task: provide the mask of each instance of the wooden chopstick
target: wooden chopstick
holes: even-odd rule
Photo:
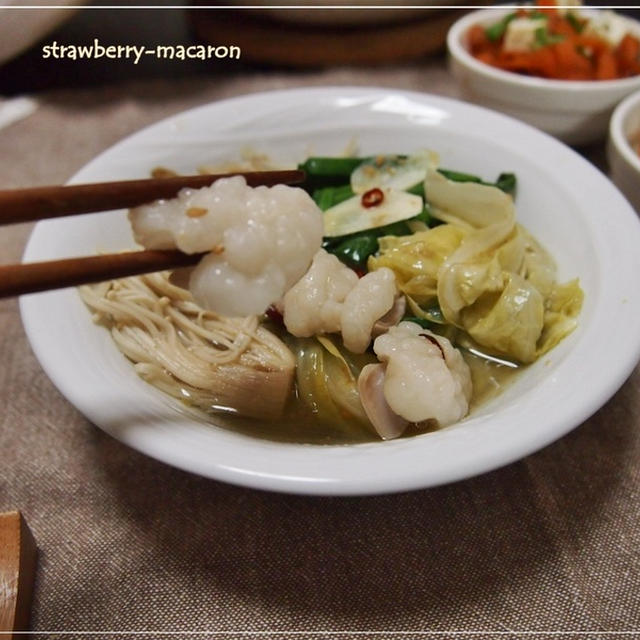
[[[37,571],[37,546],[33,536],[22,515],[17,510],[0,514],[0,583],[2,587],[2,596],[0,600],[0,631],[7,640],[18,637],[29,628],[30,609],[34,582]]]
[[[250,186],[300,183],[305,179],[305,172],[297,170],[284,170],[202,175],[127,181],[0,191],[0,225],[16,223],[137,206],[157,199],[174,197],[183,187],[202,188],[221,178],[242,175]],[[140,274],[195,265],[204,254],[188,255],[176,250],[144,250],[41,262],[0,266],[0,298],[98,282]]]
[[[49,290],[98,282],[135,275],[194,265],[199,261],[203,254],[187,254],[174,250],[144,250],[41,262],[0,266],[0,298],[10,297]]]
[[[0,225],[4,225],[79,214],[112,210],[137,206],[157,199],[174,197],[184,187],[199,188],[209,185],[220,178],[241,175],[245,177],[249,186],[301,183],[305,177],[304,171],[296,170],[283,170],[185,176],[63,186],[48,186],[33,188],[0,191]]]

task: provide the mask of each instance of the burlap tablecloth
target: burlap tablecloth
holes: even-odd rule
[[[176,470],[127,448],[86,421],[55,389],[38,365],[25,338],[15,300],[0,302],[0,510],[21,509],[41,549],[31,620],[34,631],[49,631],[140,632],[140,637],[207,631],[203,637],[288,637],[293,630],[304,637],[427,637],[406,632],[433,631],[444,637],[534,637],[531,632],[565,632],[564,637],[603,638],[612,632],[640,637],[640,373],[638,369],[605,407],[567,436],[538,453],[500,470],[452,486],[381,497],[351,498],[294,497],[234,487]],[[142,126],[191,106],[245,93],[305,85],[364,84],[414,89],[455,96],[457,92],[440,61],[412,67],[299,73],[259,72],[44,94],[34,115],[0,131],[0,180],[3,188],[62,182],[103,149]],[[0,231],[1,261],[18,261],[31,226],[21,225]]]

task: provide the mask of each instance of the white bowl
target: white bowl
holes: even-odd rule
[[[0,62],[4,62],[20,54],[72,16],[77,9],[76,5],[86,4],[86,0],[40,0],[40,9],[34,9],[28,0],[6,0],[0,8]]]
[[[451,71],[459,82],[464,98],[520,119],[572,145],[581,145],[605,140],[611,114],[615,106],[625,97],[640,88],[640,76],[616,80],[596,81],[568,81],[531,77],[495,68],[474,58],[468,50],[467,32],[474,24],[489,25],[514,9],[502,7],[478,10],[467,14],[452,25],[446,37]],[[629,18],[620,16],[627,21],[630,32],[640,37],[640,23]],[[598,10],[580,8],[585,16],[593,15]]]
[[[630,141],[632,136],[640,136],[640,90],[628,97],[618,105],[614,112],[610,122],[607,152],[611,178],[626,196],[639,214],[640,212],[640,157],[632,147]]]
[[[598,409],[622,384],[640,357],[640,250],[640,221],[626,200],[605,176],[567,146],[513,119],[461,102],[420,93],[374,88],[341,87],[292,90],[250,95],[207,105],[169,118],[122,141],[91,162],[74,177],[73,183],[145,177],[153,166],[164,165],[186,173],[199,166],[236,158],[248,147],[270,154],[275,162],[296,162],[312,154],[336,154],[355,141],[361,153],[408,152],[427,147],[440,152],[442,165],[494,179],[501,171],[514,171],[518,177],[517,217],[556,257],[561,281],[579,276],[586,297],[577,330],[543,358],[525,370],[500,396],[476,409],[467,419],[446,429],[409,438],[352,445],[307,445],[270,442],[225,429],[223,417],[211,424],[186,412],[182,406],[140,379],[104,328],[95,325],[74,288],[21,297],[22,318],[33,350],[55,385],[89,420],[128,445],[162,461],[208,477],[257,488],[308,494],[374,494],[421,488],[459,480],[517,460],[562,436]],[[42,221],[36,226],[24,254],[25,262],[132,248],[134,242],[124,211]]]

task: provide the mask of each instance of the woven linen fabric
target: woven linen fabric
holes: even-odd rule
[[[541,632],[564,632],[562,637],[603,638],[614,632],[640,638],[640,370],[636,370],[611,401],[577,429],[540,452],[494,472],[448,486],[380,497],[332,498],[290,496],[235,487],[177,470],[131,450],[87,422],[57,391],[34,359],[21,325],[16,300],[0,301],[0,510],[22,510],[40,549],[31,623],[38,637],[85,637],[80,632],[95,632],[95,637],[127,637],[127,630],[140,638],[194,636],[217,638],[427,638],[455,638],[553,637]],[[4,188],[63,182],[100,151],[142,126],[189,107],[250,92],[308,85],[379,85],[457,95],[441,61],[428,66],[298,73],[254,73],[44,94],[36,113],[0,131],[0,179]],[[15,224],[0,233],[1,262],[18,261],[32,226]]]

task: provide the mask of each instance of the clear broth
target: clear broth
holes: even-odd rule
[[[217,423],[222,423],[224,427],[248,436],[279,442],[306,444],[349,444],[381,441],[372,426],[362,424],[354,419],[350,424],[350,428],[346,429],[322,420],[298,397],[294,386],[282,417],[276,421],[265,421],[226,414],[221,421],[219,413],[211,412],[211,417],[215,417]],[[463,355],[472,372],[473,394],[470,406],[470,415],[478,407],[491,400],[501,393],[515,378],[524,367],[507,366],[463,350]],[[437,429],[421,428],[410,426],[401,437],[410,437]],[[377,362],[375,356],[371,355],[371,362]]]

